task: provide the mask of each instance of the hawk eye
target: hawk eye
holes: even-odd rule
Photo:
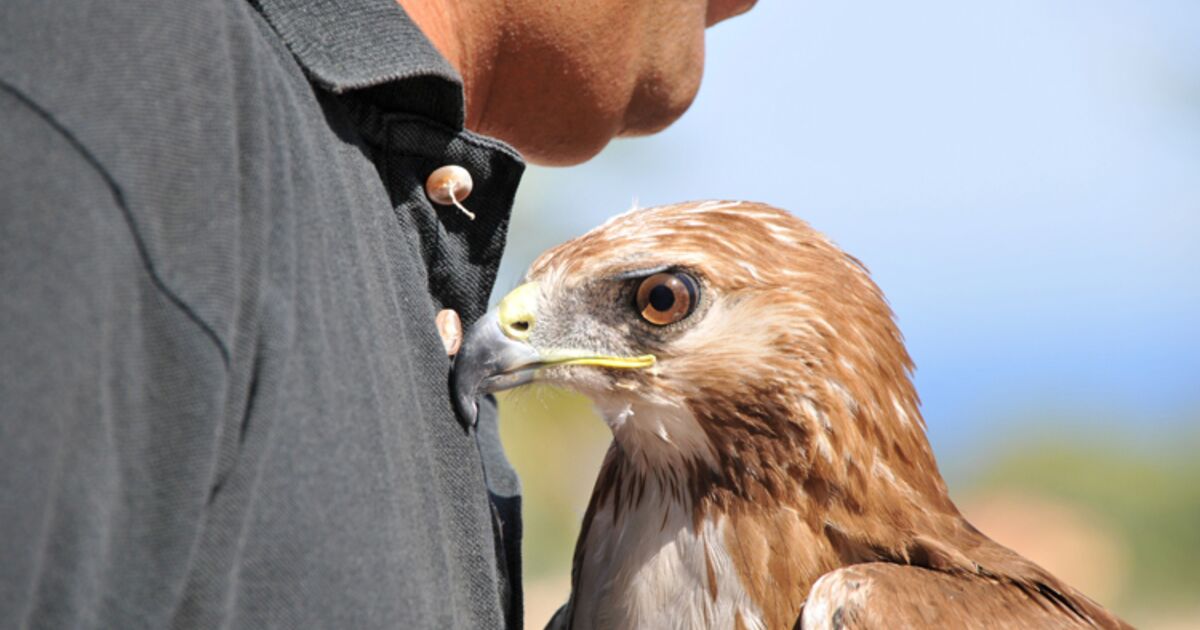
[[[642,280],[636,294],[636,308],[643,319],[652,324],[663,326],[679,321],[690,315],[697,303],[697,283],[690,275],[680,272],[664,272],[652,275]]]

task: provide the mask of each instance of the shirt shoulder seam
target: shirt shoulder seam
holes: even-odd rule
[[[126,201],[125,195],[120,185],[94,154],[63,124],[51,113],[15,86],[0,77],[0,89],[11,94],[24,106],[40,118],[68,143],[79,155],[101,178],[108,187],[127,227],[132,235],[140,260],[154,287],[200,329],[218,349],[225,367],[229,367],[230,355],[227,347],[211,325],[200,316],[194,309],[166,284],[156,266]]]

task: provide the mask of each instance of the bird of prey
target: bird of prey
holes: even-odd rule
[[[470,329],[455,363],[456,402],[466,421],[474,420],[478,395],[539,380],[589,395],[614,436],[595,485],[575,551],[570,599],[550,623],[553,628],[1128,628],[1106,609],[1029,560],[989,539],[966,520],[950,499],[932,453],[910,375],[913,366],[886,301],[862,264],[796,217],[766,205],[738,202],[701,202],[630,211],[536,259],[522,284]]]

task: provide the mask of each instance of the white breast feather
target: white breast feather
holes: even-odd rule
[[[664,496],[657,484],[650,480],[637,508],[622,510],[619,521],[614,523],[611,501],[595,512],[589,531],[579,579],[574,596],[574,628],[581,630],[617,628],[678,629],[705,628],[734,628],[735,618],[739,613],[745,628],[764,628],[760,611],[747,595],[724,543],[724,517],[717,521],[706,519],[698,532],[693,531],[691,508]],[[705,553],[711,560],[717,583],[717,598],[711,598]]]

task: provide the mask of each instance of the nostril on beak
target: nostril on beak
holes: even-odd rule
[[[529,319],[518,319],[514,321],[503,323],[502,325],[505,330],[506,336],[516,340],[524,340],[528,338],[533,322]]]
[[[498,306],[498,318],[501,329],[506,337],[518,341],[524,341],[528,339],[535,323],[536,304],[538,295],[536,283],[528,283],[517,288],[503,299]]]

